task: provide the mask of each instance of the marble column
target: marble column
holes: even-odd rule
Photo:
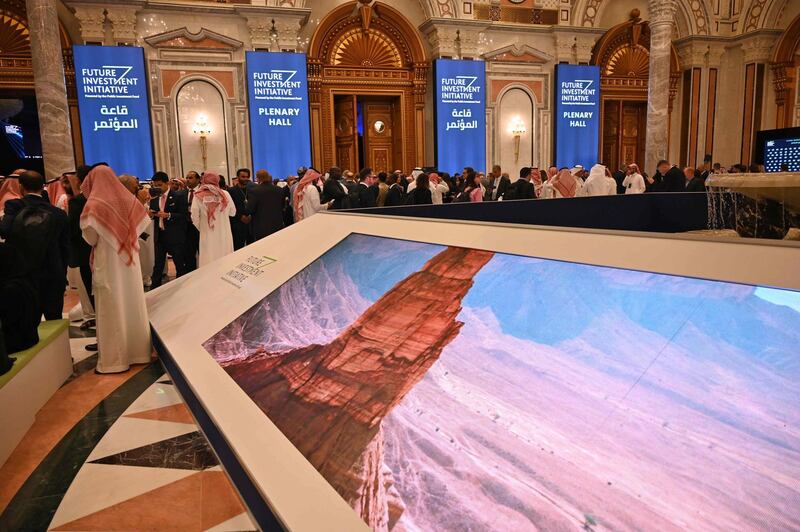
[[[650,174],[654,174],[658,160],[667,158],[669,139],[669,103],[670,81],[670,61],[672,29],[677,6],[675,0],[649,0],[650,53],[649,64],[648,101],[645,167],[642,169]]]
[[[35,89],[46,178],[50,179],[60,176],[63,172],[75,169],[69,112],[59,31],[59,22],[56,7],[56,0],[26,0],[27,14],[30,30]]]

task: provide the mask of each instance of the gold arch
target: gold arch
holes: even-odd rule
[[[340,35],[333,46],[332,53],[332,64],[339,66],[360,66],[367,67],[400,68],[404,66],[399,49],[392,39],[384,33],[374,28],[369,29],[365,31],[361,28],[353,28]]]

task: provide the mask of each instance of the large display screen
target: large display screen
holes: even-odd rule
[[[154,173],[152,138],[143,51],[141,47],[115,46],[91,46],[73,45],[84,160],[89,164],[105,162],[119,174],[127,173],[148,180]]]
[[[0,162],[0,174],[6,175],[20,168],[37,171],[44,174],[38,114],[35,96],[31,90],[30,94],[18,95],[7,98],[0,98]]]
[[[439,171],[451,173],[460,172],[466,167],[471,167],[477,171],[486,171],[485,66],[484,61],[439,59],[435,61],[436,143],[436,161]]]
[[[598,66],[558,64],[555,68],[555,96],[556,106],[555,129],[555,158],[557,167],[571,167],[579,163],[585,168],[589,168],[598,162],[600,110],[600,71]]]
[[[795,172],[800,172],[800,137],[792,138],[769,140],[765,141],[764,152],[764,165],[767,172],[778,172],[784,164],[788,166],[788,171]]]
[[[202,345],[372,529],[421,530],[712,530],[797,529],[800,467],[800,293],[353,234],[348,237],[206,341]]]
[[[297,167],[311,165],[311,155],[306,60],[305,54],[296,53],[246,52],[249,100],[249,108],[252,154],[254,170],[266,169],[278,179],[297,174]]]

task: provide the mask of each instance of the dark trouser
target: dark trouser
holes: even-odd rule
[[[180,277],[186,273],[185,251],[186,245],[185,241],[175,242],[163,242],[157,241],[155,245],[155,256],[154,267],[152,277],[152,289],[161,286],[168,253],[172,256],[176,271],[176,277]]]
[[[187,236],[184,254],[185,264],[185,269],[187,273],[197,269],[197,255],[199,248],[199,232],[196,227],[190,225],[187,230]]]
[[[235,250],[241,249],[250,243],[249,232],[250,227],[237,219],[231,219],[231,227],[234,249]]]
[[[87,264],[81,264],[79,267],[80,273],[84,286],[87,291],[90,301],[94,308],[95,302],[93,294],[92,277],[92,271],[90,266],[87,262]]]
[[[39,298],[39,307],[41,311],[39,315],[43,314],[46,320],[57,320],[62,319],[66,284],[64,278],[56,278],[42,277],[36,280],[36,285]]]

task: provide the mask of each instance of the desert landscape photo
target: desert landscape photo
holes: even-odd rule
[[[800,298],[795,292],[577,264],[352,234],[203,343],[204,347],[373,530],[798,530],[800,524]]]

